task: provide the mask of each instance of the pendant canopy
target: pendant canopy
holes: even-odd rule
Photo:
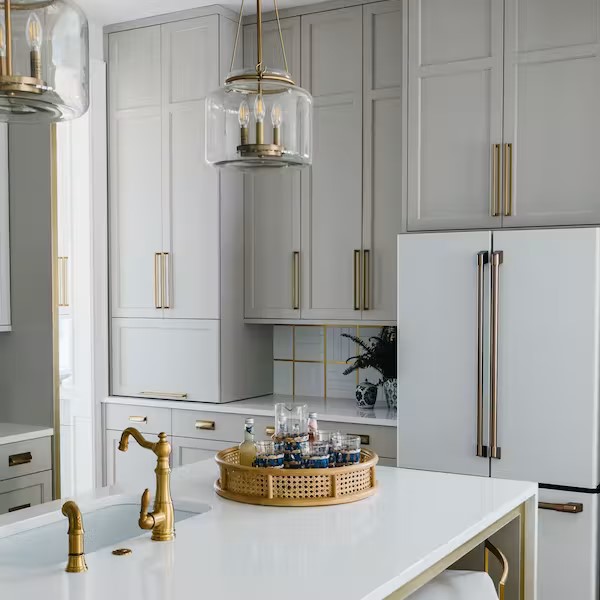
[[[207,96],[206,103],[206,161],[213,166],[241,169],[299,167],[311,166],[312,158],[312,97],[307,91],[295,85],[288,70],[276,1],[275,10],[279,31],[284,69],[278,70],[263,64],[262,31],[262,9],[261,0],[257,0],[257,60],[255,68],[230,72],[223,87]],[[233,52],[232,67],[235,59],[243,9],[243,0]]]
[[[85,113],[89,104],[89,47],[87,19],[79,7],[70,0],[0,0],[0,122],[55,122],[73,119]]]

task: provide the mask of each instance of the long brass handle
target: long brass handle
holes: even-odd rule
[[[147,424],[148,420],[146,416],[129,416],[128,419],[130,422]]]
[[[65,256],[62,261],[63,269],[63,276],[62,280],[63,288],[63,306],[68,307],[69,305],[68,281],[68,263],[69,257]]]
[[[507,142],[504,146],[504,216],[512,216],[513,208],[512,204],[513,194],[513,145]]]
[[[504,600],[505,596],[505,588],[509,573],[509,564],[505,555],[494,545],[487,539],[484,544],[484,571],[489,574],[489,554],[491,553],[498,561],[502,569],[502,574],[498,586],[498,596],[499,600]]]
[[[360,442],[362,446],[365,446],[370,445],[370,437],[369,435],[361,434],[350,433],[347,435],[350,435],[355,436],[360,438]]]
[[[488,453],[488,448],[483,443],[484,413],[484,400],[483,396],[484,376],[484,298],[484,269],[489,260],[489,255],[488,251],[480,251],[477,255],[477,360],[477,416],[476,439],[476,456],[481,457],[487,457]]]
[[[163,252],[161,260],[162,305],[164,309],[171,309],[171,296],[170,273],[170,254],[167,252]]]
[[[27,503],[25,504],[24,504],[12,507],[8,509],[8,511],[9,513],[25,509],[31,507],[31,503]]]
[[[187,399],[188,395],[187,393],[174,393],[170,392],[150,391],[143,391],[139,392],[139,396],[140,395],[152,397],[164,398]]]
[[[538,502],[538,508],[540,509],[572,514],[575,514],[583,512],[583,503],[576,503],[572,502],[568,503],[558,503]]]
[[[215,429],[215,421],[200,420],[196,420],[195,423],[195,428],[198,430],[207,430],[214,431]]]
[[[275,427],[273,426],[267,426],[265,429],[265,435],[271,436],[275,434]]]
[[[498,217],[501,215],[501,185],[500,181],[501,159],[501,149],[500,144],[493,144],[492,171],[493,175],[492,180],[492,217]]]
[[[499,315],[499,274],[500,266],[503,261],[503,251],[493,251],[491,258],[492,269],[491,288],[491,337],[490,360],[490,457],[496,459],[501,459],[501,449],[498,445],[498,341]]]
[[[57,300],[58,306],[61,307],[63,306],[63,302],[62,293],[63,289],[62,282],[63,273],[62,268],[62,257],[58,256],[57,259],[57,296],[58,294]]]
[[[370,275],[370,250],[366,249],[363,252],[363,310],[370,310],[370,290],[371,286]]]
[[[300,251],[294,251],[292,257],[292,271],[293,269],[292,278],[292,308],[297,311],[300,307],[299,289],[300,287],[300,273],[299,275],[300,267],[299,263],[300,255]]]
[[[32,452],[25,452],[9,456],[9,467],[17,466],[27,464],[32,462]]]
[[[354,310],[361,310],[360,287],[360,258],[361,250],[357,248],[354,252],[354,277],[353,281],[354,285]]]
[[[154,255],[154,304],[156,309],[162,309],[162,304],[160,278],[160,271],[161,253],[157,252]]]

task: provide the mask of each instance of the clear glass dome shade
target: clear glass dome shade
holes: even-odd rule
[[[87,19],[82,11],[70,0],[0,0],[0,122],[55,122],[73,119],[85,113],[89,105],[89,39]],[[8,13],[10,23],[5,22]]]
[[[307,91],[294,85],[289,74],[283,71],[268,70],[259,79],[254,69],[231,72],[224,87],[209,94],[206,100],[206,158],[209,164],[221,167],[231,167],[239,169],[263,167],[308,167],[312,161],[312,97]]]

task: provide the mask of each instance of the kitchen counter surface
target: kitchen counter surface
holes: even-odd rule
[[[378,467],[379,490],[375,496],[353,504],[313,508],[260,507],[231,502],[214,495],[213,484],[218,472],[213,460],[176,468],[171,479],[175,504],[186,499],[210,504],[211,511],[177,523],[177,538],[172,542],[152,542],[147,533],[86,555],[89,572],[81,574],[65,574],[63,563],[36,569],[25,555],[16,567],[0,566],[0,588],[5,598],[57,600],[104,600],[117,597],[132,600],[236,600],[240,599],[257,600],[383,600],[391,593],[432,572],[436,564],[494,525],[499,519],[527,503],[528,590],[534,589],[535,545],[530,546],[536,525],[537,485],[529,483]],[[58,501],[0,517],[0,546],[6,536],[60,518]],[[96,491],[93,497],[79,499],[84,515],[94,503],[124,490],[104,488]],[[125,557],[112,556],[113,547],[129,547],[133,554]],[[63,531],[66,562],[67,546],[66,523]]]
[[[357,407],[354,399],[327,398],[277,395],[270,395],[228,403],[218,404],[154,399],[119,397],[111,397],[104,400],[105,403],[126,404],[134,406],[152,406],[176,409],[241,414],[255,416],[274,416],[273,407],[275,403],[282,402],[300,404],[307,404],[310,411],[318,412],[319,421],[363,424],[396,427],[397,423],[397,411],[379,403],[374,409],[361,409]]]
[[[45,437],[52,436],[54,432],[52,428],[19,424],[5,423],[0,423],[0,445],[25,441]]]

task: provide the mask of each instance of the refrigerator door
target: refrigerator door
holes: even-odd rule
[[[598,459],[599,389],[600,230],[596,228],[580,229],[503,231],[493,233],[493,250],[503,252],[503,261],[499,268],[498,305],[498,444],[501,448],[501,460],[491,459],[491,476],[586,488],[596,488],[600,480]]]
[[[399,465],[403,467],[485,476],[489,476],[489,459],[477,456],[478,432],[482,445],[487,443],[488,368],[483,368],[482,379],[478,382],[478,366],[488,365],[487,316],[489,297],[489,265],[478,266],[478,253],[490,251],[491,232],[412,234],[399,236],[398,247],[398,449]],[[478,340],[483,354],[478,356]],[[478,420],[478,406],[481,410]]]
[[[598,571],[599,567],[598,544],[599,529],[598,524],[598,495],[564,491],[540,489],[539,502],[551,503],[560,505],[569,503],[582,504],[583,512],[577,513],[559,512],[552,510],[539,510],[538,535],[538,599],[543,600],[597,600],[600,591]]]

